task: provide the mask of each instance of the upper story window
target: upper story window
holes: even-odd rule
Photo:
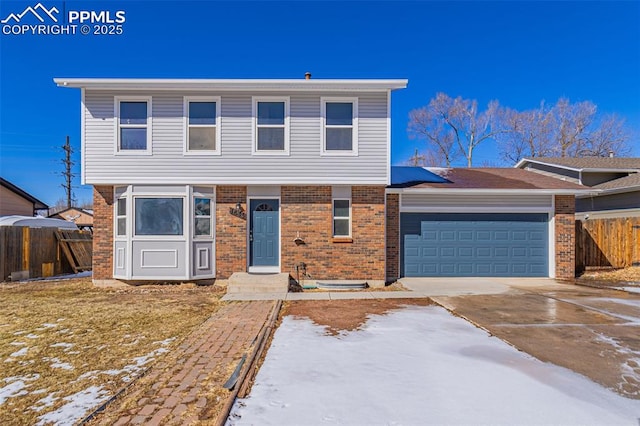
[[[323,130],[322,128],[322,154],[329,155],[357,155],[358,151],[357,128],[357,111],[358,107],[357,98],[321,98]]]
[[[289,98],[261,98],[253,97],[253,103],[254,137],[253,154],[272,154],[289,155]]]
[[[185,119],[186,122],[185,127],[186,132],[185,139],[185,153],[190,154],[220,154],[220,98],[205,97],[186,97],[184,101]]]
[[[151,154],[151,98],[116,98],[115,104],[115,115],[117,123],[116,130],[117,152],[135,154]]]

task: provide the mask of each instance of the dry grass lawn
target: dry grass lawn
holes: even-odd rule
[[[141,374],[157,359],[173,349],[197,326],[216,310],[223,291],[215,287],[201,287],[190,284],[170,286],[146,286],[111,289],[95,288],[88,278],[63,281],[51,281],[0,285],[0,424],[25,425],[54,423],[72,414],[80,420],[133,379]]]
[[[601,284],[619,285],[620,283],[635,285],[640,285],[640,267],[630,267],[622,269],[592,270],[588,270],[583,273],[579,279],[588,282],[592,281]]]

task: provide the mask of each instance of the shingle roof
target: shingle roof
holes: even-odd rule
[[[633,173],[627,176],[609,181],[603,183],[592,187],[596,189],[608,190],[628,188],[640,188],[640,172],[638,173]]]
[[[522,169],[508,168],[427,168],[432,172],[445,178],[448,182],[424,182],[411,186],[411,188],[468,189],[484,189],[557,190],[584,191],[588,188],[576,184]]]
[[[533,158],[526,158],[522,160],[556,165],[580,170],[589,169],[619,169],[623,170],[636,169],[640,170],[640,158],[628,157],[583,157],[579,158],[561,157],[537,157]]]

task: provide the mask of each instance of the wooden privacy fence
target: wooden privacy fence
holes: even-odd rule
[[[579,273],[584,271],[586,267],[610,267],[621,268],[640,264],[640,217],[633,217],[629,218],[593,219],[582,221],[576,221],[576,271]]]
[[[91,269],[92,243],[92,237],[90,233],[82,231],[61,231],[55,228],[4,227],[0,227],[0,281],[7,281],[11,278],[20,279],[46,277],[75,272]],[[58,232],[60,237],[55,236]]]

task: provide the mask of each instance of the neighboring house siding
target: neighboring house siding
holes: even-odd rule
[[[582,184],[586,186],[593,186],[623,177],[628,176],[628,173],[599,173],[583,172],[582,177]]]
[[[86,91],[84,115],[85,121],[84,159],[85,181],[90,184],[119,184],[142,183],[167,184],[350,184],[387,184],[387,93],[283,93],[278,95],[290,96],[290,155],[252,155],[252,96],[273,95],[268,93],[235,94],[162,92],[157,94],[148,92],[134,93]],[[221,156],[183,156],[184,133],[183,114],[183,96],[209,95],[221,96]],[[358,156],[321,156],[321,96],[358,97]],[[114,96],[134,96],[152,96],[152,155],[139,155],[115,154]]]
[[[555,166],[542,164],[532,163],[528,163],[524,169],[537,172],[553,177],[567,181],[575,183],[579,183],[580,175],[579,171],[568,170],[561,168]]]
[[[3,186],[0,189],[0,216],[9,215],[18,215],[33,216],[34,212],[34,205],[33,203]]]
[[[599,196],[576,199],[576,212],[585,212],[607,210],[629,209],[640,208],[640,191],[633,191],[635,192],[630,192]]]

